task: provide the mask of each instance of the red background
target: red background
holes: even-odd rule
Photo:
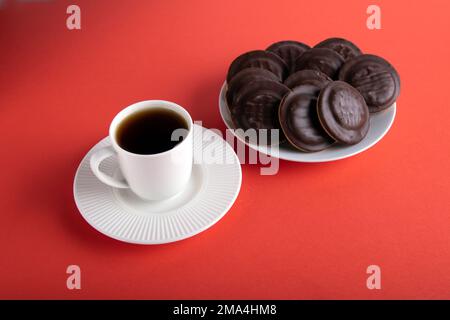
[[[6,0],[0,10],[0,135],[1,143],[0,298],[205,298],[301,299],[306,298],[450,298],[450,214],[449,210],[450,138],[449,77],[450,69],[449,20],[450,4],[447,0],[409,1],[375,1],[382,9],[382,30],[369,31],[366,27],[366,7],[374,1],[215,1],[46,1],[31,3]],[[168,245],[142,246],[126,244],[108,238],[97,232],[82,219],[73,202],[72,184],[75,171],[84,154],[107,133],[108,124],[117,112],[131,103],[146,99],[168,99],[185,106],[196,120],[202,120],[205,126],[225,130],[218,111],[218,93],[231,60],[244,51],[261,48],[281,39],[296,39],[312,45],[330,36],[349,37],[365,51],[384,56],[396,66],[402,78],[402,91],[398,103],[398,114],[392,129],[382,141],[370,150],[349,159],[326,164],[304,164],[281,161],[277,176],[260,176],[258,165],[243,165],[243,183],[239,197],[229,213],[214,227],[190,239]],[[82,31],[69,31],[66,27],[66,7],[74,2],[81,7]],[[82,271],[82,289],[71,291],[66,288],[66,266],[78,264]],[[382,272],[382,290],[366,289],[366,267],[372,264],[380,265]]]

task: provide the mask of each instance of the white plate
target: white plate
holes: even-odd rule
[[[297,162],[324,162],[342,159],[355,155],[366,150],[374,145],[383,138],[383,137],[389,130],[393,123],[396,112],[396,102],[391,107],[383,111],[370,115],[370,128],[366,137],[360,143],[350,146],[336,145],[319,152],[308,153],[297,150],[286,142],[282,144],[275,150],[263,145],[258,145],[246,142],[245,137],[239,132],[235,132],[236,138],[247,145],[251,148],[259,152],[282,159]],[[228,129],[236,129],[231,119],[231,115],[226,100],[226,83],[223,83],[219,97],[219,107],[222,118]]]
[[[103,139],[88,152],[79,166],[74,181],[74,196],[76,204],[82,216],[89,224],[100,232],[112,238],[126,242],[140,244],[157,244],[173,242],[193,236],[209,228],[222,218],[232,206],[240,190],[242,175],[239,160],[233,149],[218,134],[194,124],[194,160],[193,173],[186,189],[181,193],[169,199],[162,201],[145,201],[139,198],[127,189],[114,189],[104,184],[97,179],[90,170],[89,159],[92,153],[101,148],[110,144],[109,138]],[[101,170],[109,174],[120,175],[116,158],[112,157],[104,161],[101,166]],[[214,151],[214,158],[206,156]],[[200,159],[210,159],[204,162]],[[219,164],[220,159],[224,160]]]

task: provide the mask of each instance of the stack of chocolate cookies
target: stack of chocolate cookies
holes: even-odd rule
[[[226,98],[235,127],[245,129],[282,129],[281,143],[285,139],[300,151],[309,152],[321,151],[334,144],[351,145],[360,142],[367,134],[370,124],[370,114],[389,108],[396,100],[400,91],[400,81],[398,73],[390,63],[378,56],[362,53],[360,49],[350,41],[339,38],[332,38],[321,42],[312,48],[303,43],[295,41],[282,41],[272,44],[265,50],[256,50],[242,54],[233,61],[228,69]]]

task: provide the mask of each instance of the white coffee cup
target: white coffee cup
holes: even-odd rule
[[[112,187],[119,188],[129,188],[140,197],[147,200],[162,200],[173,196],[182,191],[186,186],[190,178],[193,164],[193,122],[188,112],[182,107],[172,102],[161,100],[149,100],[136,103],[127,107],[118,113],[113,120],[109,128],[109,135],[112,145],[99,150],[90,157],[90,165],[91,169],[97,178],[104,183]],[[164,109],[169,109],[175,112],[186,121],[188,128],[183,135],[183,140],[171,149],[160,153],[143,155],[130,152],[124,149],[118,144],[116,135],[118,127],[125,118],[134,113],[144,110],[153,108]],[[126,181],[121,180],[102,172],[99,168],[102,161],[112,156],[117,156],[120,169]],[[151,138],[158,139],[158,137],[149,137]]]

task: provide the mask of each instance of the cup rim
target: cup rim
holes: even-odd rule
[[[138,157],[158,157],[169,153],[183,145],[193,133],[193,121],[188,111],[181,106],[173,102],[165,100],[144,100],[132,104],[126,107],[117,113],[111,122],[109,128],[109,136],[113,147],[131,156]],[[170,149],[162,152],[151,154],[139,154],[128,151],[121,147],[116,140],[116,135],[115,135],[118,125],[129,115],[144,109],[150,109],[152,108],[159,108],[170,109],[183,117],[188,123],[188,133],[182,141]]]

